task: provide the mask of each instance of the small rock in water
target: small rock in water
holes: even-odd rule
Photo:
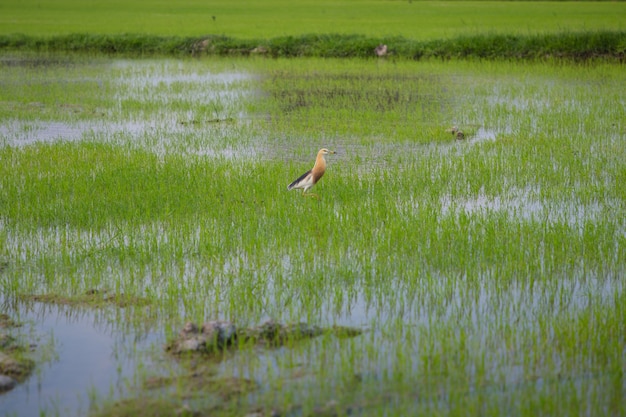
[[[192,322],[187,322],[179,334],[182,338],[183,337],[187,335],[198,333],[198,327]]]
[[[209,353],[219,349],[223,349],[231,345],[236,341],[237,333],[237,329],[231,322],[221,321],[212,321],[203,324],[201,329],[192,322],[188,322],[179,333],[179,338],[175,340],[166,346],[166,350],[176,354],[188,352],[202,352]]]
[[[199,340],[196,338],[189,338],[191,339],[186,339],[181,341],[179,345],[179,349],[182,351],[197,351],[202,349],[200,348],[204,348],[205,344],[203,341]]]
[[[237,330],[234,324],[230,322],[220,321],[211,321],[203,324],[202,329],[202,334],[205,335],[208,341],[212,341],[219,347],[225,347],[233,344],[237,336]]]
[[[17,360],[10,356],[0,351],[0,372],[6,374],[15,375],[19,375],[21,372],[21,367]]]
[[[14,344],[15,344],[15,339],[11,336],[8,334],[1,332],[0,333],[0,349],[7,350]]]
[[[260,325],[255,330],[262,339],[271,340],[276,339],[279,334],[280,330],[282,329],[282,325],[272,320],[268,320]]]
[[[12,389],[17,385],[17,381],[14,379],[6,375],[0,375],[0,392],[3,392],[8,391]]]

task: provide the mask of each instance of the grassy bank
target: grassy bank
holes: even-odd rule
[[[626,13],[626,2],[460,1],[305,0],[294,3],[288,0],[238,1],[219,0],[208,3],[196,0],[186,0],[173,4],[164,1],[148,2],[141,0],[98,2],[67,0],[51,2],[9,0],[0,5],[0,51],[28,50],[38,52],[80,52],[137,55],[244,55],[255,53],[276,57],[374,57],[374,48],[381,43],[388,45],[391,56],[413,59],[433,57],[449,58],[462,57],[519,59],[554,57],[573,59],[606,58],[623,60],[626,49],[626,28],[622,18]]]
[[[419,41],[396,36],[376,38],[360,35],[316,34],[278,37],[270,39],[239,39],[222,36],[190,37],[174,37],[126,34],[114,35],[74,34],[46,37],[23,35],[0,35],[0,49],[5,51],[26,50],[39,53],[66,52],[99,53],[132,56],[158,55],[183,56],[218,55],[222,56],[243,55],[261,55],[275,57],[360,57],[376,57],[374,50],[380,43],[388,45],[387,56],[411,59],[435,58],[528,59],[560,58],[573,60],[604,59],[623,61],[626,56],[626,31],[585,31],[550,34],[518,35],[478,34],[437,40]]]

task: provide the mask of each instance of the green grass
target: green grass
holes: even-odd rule
[[[0,49],[14,51],[58,52],[62,51],[133,55],[245,55],[259,53],[270,56],[373,57],[375,47],[381,43],[388,44],[390,56],[417,59],[432,57],[449,58],[567,58],[574,59],[609,58],[623,60],[626,49],[625,26],[621,18],[625,13],[626,3],[621,2],[465,1],[314,1],[299,2],[271,1],[205,2],[189,1],[173,5],[167,2],[80,2],[76,0],[35,2],[29,0],[25,2],[4,2],[0,9]]]
[[[460,35],[454,38],[423,41],[417,41],[398,36],[379,38],[361,35],[317,34],[278,37],[269,39],[240,39],[213,35],[198,37],[173,37],[129,34],[111,35],[73,34],[48,37],[28,36],[20,34],[0,36],[0,48],[9,51],[30,51],[45,54],[50,53],[67,52],[138,57],[163,56],[244,56],[257,55],[275,57],[375,58],[375,48],[382,43],[388,46],[387,57],[393,60],[402,59],[418,60],[431,58],[450,59],[460,58],[471,59],[542,60],[615,60],[620,62],[624,60],[626,49],[626,32],[599,30],[525,35],[486,33],[470,35]]]
[[[174,36],[199,36],[211,34],[240,38],[268,38],[315,33],[363,34],[374,37],[402,36],[410,39],[429,40],[484,33],[485,29],[496,33],[523,34],[586,30],[626,30],[622,17],[626,12],[626,4],[622,2],[551,2],[412,1],[300,1],[296,3],[283,0],[261,1],[213,1],[209,3],[193,0],[173,4],[167,1],[102,1],[88,2],[73,0],[53,1],[7,0],[0,7],[0,34],[22,33],[30,35],[49,36],[82,33],[116,35],[128,33]]]
[[[165,403],[164,413],[188,404],[190,408],[218,415],[275,409],[284,414],[357,411],[363,415],[487,415],[623,415],[623,352],[626,317],[622,276],[626,273],[624,107],[620,105],[626,80],[622,65],[459,61],[439,62],[309,59],[112,60],[59,57],[34,66],[28,54],[24,66],[5,66],[1,72],[3,145],[0,149],[0,290],[9,301],[30,294],[81,300],[93,287],[142,302],[128,323],[112,323],[123,329],[144,326],[148,307],[160,342],[178,331],[186,320],[230,319],[242,326],[255,325],[268,317],[284,322],[364,327],[363,335],[347,339],[329,335],[276,350],[245,349],[224,359],[211,374],[252,379],[260,388],[218,398],[176,386],[146,393],[140,380],[154,373],[193,373],[193,363],[169,364],[157,342],[154,364],[139,370],[137,401],[97,404],[102,415],[132,413],[142,404]],[[319,201],[287,192],[286,185],[308,168],[320,146],[334,149],[326,175],[315,188]],[[78,129],[85,133],[70,140],[45,136],[47,122]],[[466,141],[457,141],[446,130],[456,124],[467,133]],[[65,103],[82,103],[90,111],[68,112]]]

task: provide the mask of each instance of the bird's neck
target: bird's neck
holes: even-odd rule
[[[316,157],[315,165],[314,163],[313,171],[314,170],[325,170],[326,166],[326,162],[324,157],[325,156],[321,154]]]

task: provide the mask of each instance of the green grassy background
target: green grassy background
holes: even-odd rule
[[[22,33],[27,35],[50,36],[77,33],[104,34],[136,33],[171,36],[199,36],[214,34],[240,38],[266,38],[314,33],[365,34],[369,36],[401,36],[412,39],[424,40],[444,38],[488,32],[521,34],[589,30],[625,30],[626,2],[535,2],[449,1],[309,0],[302,1],[280,0],[262,1],[244,0],[240,1],[220,0],[215,1],[193,0],[177,1],[117,0],[111,1],[57,0],[5,0],[0,5],[0,34]]]

